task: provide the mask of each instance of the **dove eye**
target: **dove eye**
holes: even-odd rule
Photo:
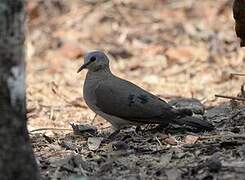
[[[89,61],[92,62],[93,62],[97,59],[95,58],[97,57],[94,56],[90,57]]]

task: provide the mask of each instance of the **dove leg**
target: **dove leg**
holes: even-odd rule
[[[114,140],[117,134],[118,135],[120,133],[121,129],[118,129],[116,130],[109,135],[107,139],[110,140]]]

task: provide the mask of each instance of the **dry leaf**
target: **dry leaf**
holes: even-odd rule
[[[207,58],[208,54],[206,50],[205,49],[191,46],[182,46],[184,47],[179,47],[168,49],[166,52],[166,56],[171,60],[173,60],[184,63],[184,62],[196,59],[206,60],[204,59]]]
[[[100,146],[101,143],[103,139],[102,137],[89,137],[87,141],[88,147],[90,150],[97,150]]]
[[[83,50],[74,43],[69,42],[65,42],[60,49],[61,54],[62,54],[68,58],[72,59],[76,59],[80,57],[84,54]]]
[[[184,143],[187,144],[192,144],[196,143],[199,139],[199,136],[187,135],[184,140]]]
[[[84,102],[83,98],[79,97],[75,99],[70,102],[70,104],[71,104],[76,107],[78,107],[87,108],[86,104]]]
[[[156,44],[152,44],[154,45],[149,45],[144,48],[144,53],[148,55],[152,55],[150,56],[158,54],[163,54],[165,49],[164,46]]]
[[[27,5],[26,6],[26,10],[28,14],[29,19],[32,20],[33,20],[40,17],[40,13],[38,7],[39,6],[38,1],[28,1]]]
[[[164,139],[163,140],[164,143],[166,144],[173,145],[177,145],[177,142],[175,138],[171,136],[168,137]]]
[[[161,134],[161,139],[163,140],[169,137],[169,135],[165,134]]]

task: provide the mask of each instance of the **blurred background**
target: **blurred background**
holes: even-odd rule
[[[111,60],[111,67],[114,74],[131,81],[166,100],[173,99],[177,97],[193,97],[199,99],[207,106],[213,106],[227,100],[214,98],[214,94],[236,96],[239,92],[244,79],[230,76],[231,72],[244,72],[244,51],[240,47],[234,29],[234,20],[232,14],[232,0],[226,0],[140,0],[54,0],[28,0],[27,5],[28,18],[27,49],[27,98],[29,125],[30,129],[45,127],[69,127],[69,123],[90,123],[94,116],[93,112],[88,109],[82,97],[82,87],[86,71],[77,75],[76,71],[83,62],[83,57],[86,52],[95,49],[106,51]],[[96,118],[94,126],[102,127],[109,126],[103,119]]]

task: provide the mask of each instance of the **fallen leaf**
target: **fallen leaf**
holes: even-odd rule
[[[71,104],[76,107],[86,108],[87,107],[84,102],[83,98],[79,97],[75,99],[70,102],[70,104]]]
[[[208,54],[205,49],[196,47],[189,46],[186,46],[182,47],[177,47],[168,49],[165,54],[170,60],[172,60],[183,63],[192,60],[196,59],[205,60],[203,59],[207,58]]]
[[[179,61],[183,61],[192,60],[194,58],[194,54],[195,50],[193,47],[175,47],[177,48],[172,48],[167,50],[166,52],[166,56],[173,60]]]
[[[166,137],[168,138],[163,139],[163,142],[166,144],[173,145],[177,145],[177,142],[175,138],[171,136]]]
[[[97,150],[100,146],[101,143],[103,139],[102,137],[89,137],[87,142],[88,146],[89,149],[92,150]]]
[[[165,134],[161,134],[161,137],[160,138],[164,140],[165,139],[169,137],[169,135]]]
[[[70,42],[66,42],[61,46],[60,50],[61,54],[62,54],[68,58],[72,59],[76,59],[80,57],[84,54],[83,50],[77,45],[74,43]]]
[[[163,45],[155,44],[151,45],[149,45],[144,48],[144,52],[145,54],[150,55],[163,54],[165,49]]]
[[[38,8],[39,6],[39,5],[38,1],[28,1],[27,5],[26,6],[26,10],[28,14],[28,18],[31,20],[33,20],[40,17],[40,13]]]
[[[184,143],[187,144],[192,144],[196,143],[199,139],[199,136],[187,135],[184,140]]]

